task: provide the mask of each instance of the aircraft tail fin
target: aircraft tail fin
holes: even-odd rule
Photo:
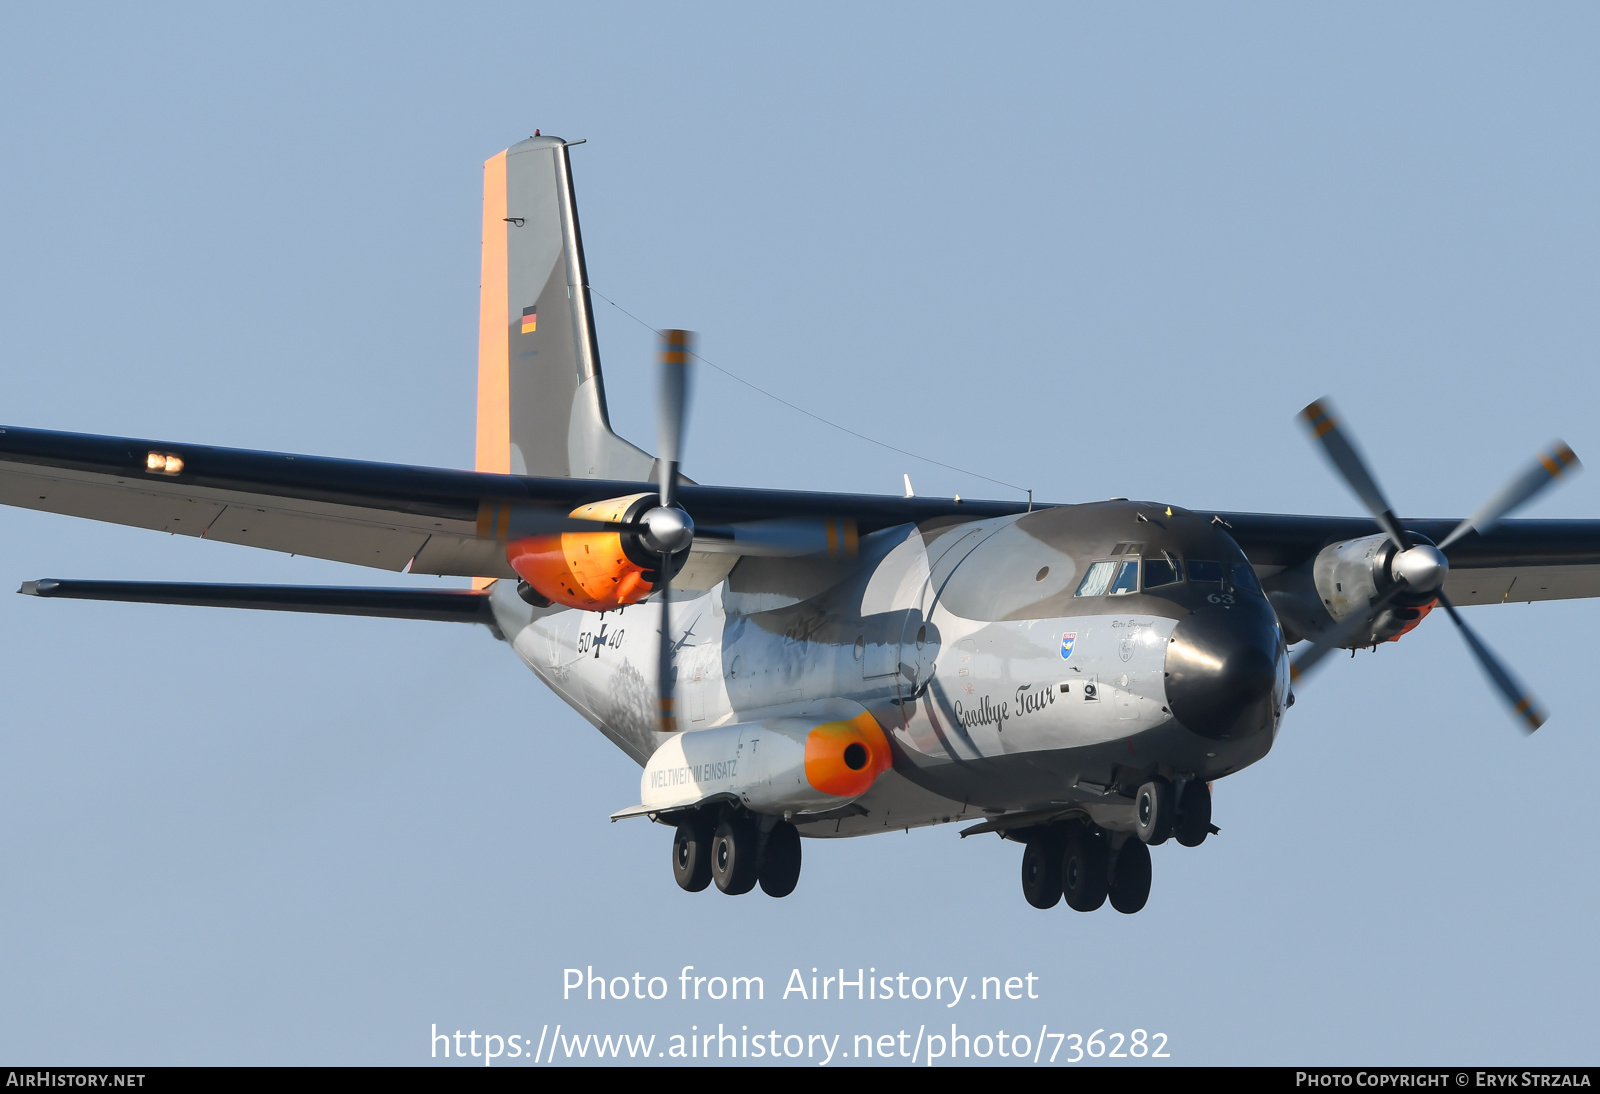
[[[585,477],[646,482],[651,477],[652,457],[616,435],[609,424],[566,141],[536,134],[485,162],[481,277],[476,470],[553,477]]]

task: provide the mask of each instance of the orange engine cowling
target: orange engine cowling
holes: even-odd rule
[[[1407,620],[1399,631],[1389,638],[1388,641],[1396,642],[1407,633],[1416,628],[1438,603],[1436,596],[1435,598],[1422,605],[1407,609],[1407,608],[1396,609]]]
[[[658,579],[660,556],[647,552],[635,531],[577,532],[526,537],[507,543],[506,554],[510,567],[538,593],[553,602],[588,611],[608,611],[643,600],[653,590]],[[656,494],[637,494],[584,505],[571,511],[571,517],[606,522],[632,522],[657,502]]]
[[[892,766],[892,754],[882,730],[870,713],[863,713],[848,721],[832,722],[815,727],[806,738],[804,758],[805,777],[812,787],[825,793],[841,797],[854,797],[866,792],[881,773]]]

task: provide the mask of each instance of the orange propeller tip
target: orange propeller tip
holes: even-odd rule
[[[1315,437],[1320,439],[1337,428],[1339,424],[1330,403],[1322,398],[1311,403],[1301,411],[1301,417],[1308,428]]]

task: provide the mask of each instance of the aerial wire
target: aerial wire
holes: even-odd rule
[[[707,359],[696,351],[690,354],[706,365],[748,388],[816,421],[854,437],[898,454],[1029,495],[1031,506],[1032,490],[907,450],[862,433],[813,412],[755,384],[741,376]],[[654,333],[660,334],[658,330],[592,286],[588,286],[589,290],[628,317]]]

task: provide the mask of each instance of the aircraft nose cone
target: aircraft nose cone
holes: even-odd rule
[[[1274,692],[1282,643],[1269,605],[1244,602],[1233,605],[1210,605],[1183,618],[1174,631],[1166,653],[1166,689],[1170,711],[1189,731],[1217,740],[1240,739],[1271,728],[1276,716]]]

